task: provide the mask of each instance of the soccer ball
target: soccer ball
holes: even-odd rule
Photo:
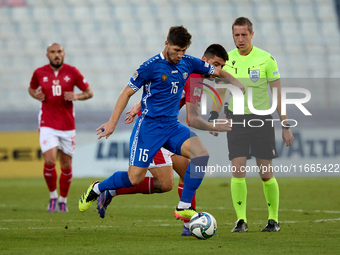
[[[198,212],[191,218],[189,226],[189,231],[190,229],[191,234],[200,239],[207,239],[213,236],[217,228],[217,223],[214,217],[210,214],[206,212]]]

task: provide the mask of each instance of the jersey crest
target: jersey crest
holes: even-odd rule
[[[258,81],[260,77],[260,70],[250,70],[249,72],[249,76],[250,78],[254,83]]]
[[[163,79],[161,80],[165,82],[167,79],[167,75],[166,74],[162,74],[161,78]]]

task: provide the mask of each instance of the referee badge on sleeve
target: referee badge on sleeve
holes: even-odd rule
[[[250,78],[254,83],[258,81],[260,77],[260,70],[250,70],[249,72],[249,76]]]

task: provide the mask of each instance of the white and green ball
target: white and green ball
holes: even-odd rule
[[[200,239],[207,239],[211,237],[215,234],[217,227],[217,223],[215,219],[210,213],[204,212],[198,212],[191,218],[189,226],[189,231],[190,229],[191,234]]]

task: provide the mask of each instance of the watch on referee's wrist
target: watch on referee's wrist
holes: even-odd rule
[[[290,129],[290,124],[287,124],[282,126],[283,129],[288,129],[286,130]]]

